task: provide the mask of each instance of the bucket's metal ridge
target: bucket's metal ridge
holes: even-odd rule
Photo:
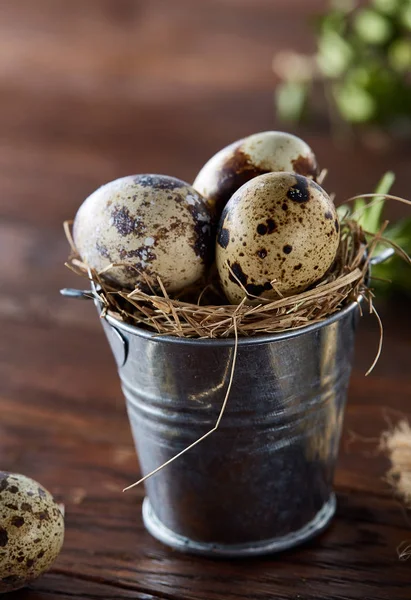
[[[178,549],[208,555],[236,556],[261,554],[285,549],[300,543],[320,532],[329,522],[335,510],[335,499],[332,489],[333,474],[337,455],[352,359],[359,304],[353,303],[323,322],[285,333],[239,339],[237,360],[231,393],[219,429],[208,438],[151,478],[146,481],[147,498],[144,503],[143,516],[146,527],[159,540]],[[107,317],[102,322],[117,363],[143,475],[147,474],[195,441],[215,425],[225,394],[234,346],[234,339],[200,340],[160,336]]]

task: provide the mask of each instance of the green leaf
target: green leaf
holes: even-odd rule
[[[391,15],[396,13],[400,7],[398,0],[373,0],[373,6],[378,10],[386,14]]]
[[[304,112],[308,94],[308,87],[306,83],[302,82],[285,82],[278,84],[275,93],[275,100],[278,116],[284,121],[289,121],[293,122],[301,120]]]
[[[366,63],[351,67],[347,72],[345,77],[346,82],[361,88],[366,88],[372,84],[372,70],[369,65]]]
[[[331,0],[331,9],[334,10],[342,12],[347,14],[353,10],[357,6],[357,2],[354,0]]]
[[[380,197],[376,196],[367,203],[364,198],[358,198],[353,205],[353,210],[350,216],[366,231],[372,234],[377,233],[381,227],[381,216],[385,201],[384,195]],[[394,172],[388,171],[383,176],[375,188],[375,194],[388,194],[395,180]],[[379,246],[373,254],[377,254],[382,250]]]
[[[391,281],[391,284],[382,282],[374,282],[374,285],[381,291],[387,293],[396,289],[407,293],[411,293],[411,269],[409,264],[399,256],[395,256],[385,262],[372,268],[372,276]],[[405,218],[387,227],[384,233],[384,237],[396,243],[406,254],[411,255],[411,218]],[[378,186],[377,192],[387,192],[387,188],[389,184],[389,177],[381,187]],[[387,246],[382,244],[376,248],[375,255]],[[387,173],[384,177],[391,175],[393,179],[393,173]]]
[[[366,201],[362,198],[358,198],[355,202],[353,206],[353,211],[352,216],[358,223],[361,227],[365,228],[364,225],[364,213],[366,205]]]
[[[395,256],[385,262],[372,268],[372,276],[391,281],[391,284],[383,282],[372,282],[378,290],[386,293],[396,290],[400,290],[408,294],[411,293],[411,267],[404,259],[399,256]],[[399,246],[409,255],[411,255],[411,218],[407,218],[399,221],[385,230],[384,237],[392,240]],[[381,245],[381,249],[387,247]]]
[[[387,42],[393,33],[393,29],[389,20],[377,12],[369,8],[365,8],[357,13],[354,22],[354,28],[361,40],[369,44],[383,44]]]
[[[390,62],[394,69],[403,72],[411,70],[411,40],[407,39],[396,39],[390,46],[388,53],[388,57]]]
[[[344,204],[337,207],[337,214],[340,221],[345,218],[350,218],[352,211],[350,206],[346,204]]]
[[[371,233],[377,233],[382,225],[381,221],[381,217],[385,202],[384,196],[379,198],[377,197],[371,199],[364,212],[364,229]],[[388,171],[383,176],[375,188],[375,194],[388,194],[395,180],[395,175],[392,171]]]
[[[401,247],[407,254],[411,254],[411,218],[405,218],[407,219],[402,219],[396,223],[387,227],[385,231],[384,236],[393,241]]]
[[[376,289],[378,296],[381,296],[382,294],[389,295],[397,291],[401,291],[408,294],[411,292],[411,286],[410,267],[398,256],[394,256],[385,262],[378,265],[372,266],[371,275],[375,278],[372,282],[372,286]],[[380,282],[378,279],[384,280]]]
[[[342,117],[349,122],[358,123],[365,122],[371,120],[375,114],[376,110],[376,105],[372,95],[363,89],[353,84],[349,83],[345,85],[338,84],[334,86],[333,91],[334,98]]]
[[[337,33],[332,31],[327,31],[319,39],[317,62],[324,75],[335,78],[341,76],[347,68],[352,58],[352,50],[348,43]]]
[[[404,7],[400,14],[400,20],[403,26],[407,28],[410,32],[411,30],[411,3],[408,3],[408,5]]]
[[[329,32],[334,33],[343,34],[347,24],[346,12],[339,10],[332,10],[325,14],[319,19],[317,28],[320,34],[323,35]]]

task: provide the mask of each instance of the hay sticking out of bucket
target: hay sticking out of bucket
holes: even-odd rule
[[[341,224],[341,241],[334,264],[325,277],[310,289],[298,294],[273,300],[258,299],[259,304],[252,306],[245,303],[247,293],[244,289],[244,301],[236,306],[228,304],[219,286],[216,272],[212,273],[208,281],[203,282],[202,288],[190,289],[175,297],[170,297],[159,279],[155,282],[146,279],[145,291],[139,287],[132,291],[118,290],[111,287],[104,278],[104,273],[117,265],[111,265],[99,274],[82,262],[75,250],[67,223],[66,230],[72,249],[72,254],[67,264],[73,271],[92,280],[103,307],[103,316],[107,313],[122,321],[154,331],[161,335],[172,335],[191,338],[222,338],[234,336],[233,323],[235,319],[239,337],[279,332],[299,328],[322,321],[362,295],[371,301],[372,296],[366,281],[370,258],[375,247],[381,240],[382,231],[367,243],[362,229],[355,221],[343,220]]]

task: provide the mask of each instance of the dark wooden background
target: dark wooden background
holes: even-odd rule
[[[66,506],[67,533],[64,549],[52,572],[13,597],[27,600],[86,598],[157,600],[328,599],[397,600],[411,598],[411,564],[399,562],[396,547],[411,535],[409,520],[383,478],[389,462],[375,453],[380,433],[408,411],[411,391],[409,302],[397,300],[382,307],[386,333],[383,355],[372,376],[363,377],[377,349],[378,327],[371,318],[364,319],[359,339],[336,481],[339,503],[337,517],[325,535],[306,546],[275,557],[244,561],[216,561],[179,555],[155,541],[144,531],[140,512],[143,489],[122,495],[121,489],[136,478],[138,469],[115,368],[93,307],[60,298],[58,289],[82,284],[62,266],[69,251],[62,230],[62,220],[72,217],[80,203],[94,188],[111,179],[136,172],[161,172],[192,180],[202,163],[221,146],[246,134],[274,127],[272,56],[276,50],[289,47],[307,51],[314,46],[307,20],[326,3],[314,0],[0,0],[0,468],[33,476],[50,489]],[[329,171],[328,187],[340,197],[371,190],[382,172],[391,167],[399,174],[395,192],[410,196],[410,148],[403,144],[383,153],[372,153],[358,143],[353,147],[334,147],[325,128],[312,128],[303,133]],[[366,438],[352,443],[352,432]]]

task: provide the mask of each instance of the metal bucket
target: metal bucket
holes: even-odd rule
[[[286,333],[239,339],[236,367],[231,392],[219,429],[201,443],[146,481],[147,496],[143,505],[143,518],[146,527],[153,536],[176,549],[206,555],[237,556],[256,555],[283,550],[301,543],[322,531],[334,515],[336,503],[332,486],[352,361],[358,305],[353,303],[323,322]],[[122,323],[108,316],[102,322],[117,363],[132,430],[143,474],[147,474],[194,442],[215,425],[224,397],[234,349],[234,340],[196,340],[157,336],[145,330]]]

